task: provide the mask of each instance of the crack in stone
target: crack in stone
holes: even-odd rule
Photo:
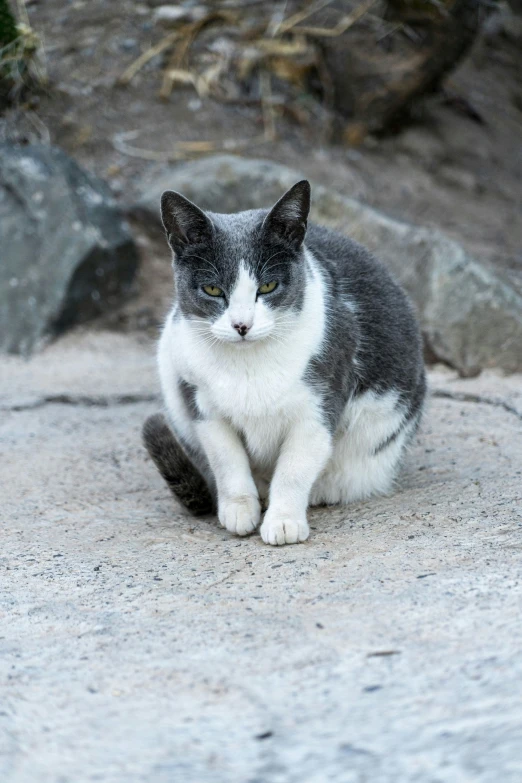
[[[0,406],[0,411],[20,412],[37,409],[49,405],[67,405],[85,407],[113,407],[124,405],[139,404],[137,403],[158,401],[158,396],[154,394],[121,394],[102,396],[79,395],[63,394],[58,394],[54,395],[47,395],[30,402],[12,405]]]
[[[159,401],[158,395],[152,394],[128,394],[104,395],[103,396],[77,395],[65,394],[47,395],[27,403],[0,406],[0,411],[9,412],[20,412],[37,409],[49,405],[67,405],[83,407],[113,407],[149,402]],[[488,405],[500,408],[522,420],[522,414],[513,406],[503,400],[471,393],[451,391],[443,389],[434,389],[431,393],[432,398],[449,399],[454,401]]]
[[[503,400],[471,393],[451,391],[443,389],[433,389],[430,395],[435,398],[448,399],[461,402],[484,404],[500,408],[511,414],[515,415],[518,419],[522,421],[522,414],[513,406]]]

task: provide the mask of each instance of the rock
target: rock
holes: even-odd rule
[[[196,21],[202,19],[208,12],[206,6],[191,6],[193,7],[178,5],[162,5],[154,11],[153,15],[154,21],[158,23],[169,24],[176,23],[180,21]]]
[[[120,44],[120,48],[124,51],[131,51],[137,48],[138,43],[136,38],[127,38],[122,40]]]
[[[137,269],[138,255],[128,227],[104,182],[83,170],[60,150],[41,145],[21,147],[4,144],[0,146],[0,351],[29,354],[45,337],[57,334],[73,324],[94,316],[129,292]]]
[[[366,245],[379,256],[408,291],[416,304],[422,325],[428,354],[459,370],[462,375],[474,375],[482,368],[495,366],[511,372],[522,369],[522,298],[507,280],[469,256],[462,247],[439,231],[402,223],[317,183],[312,190],[313,205],[311,215],[313,220],[341,231]],[[304,175],[271,161],[242,159],[232,156],[215,156],[168,169],[146,188],[135,209],[136,214],[160,226],[159,203],[161,192],[166,189],[178,190],[205,209],[226,212],[269,206],[277,200],[285,190]]]
[[[422,97],[433,93],[469,50],[480,29],[482,18],[477,12],[477,0],[454,0],[444,5],[435,4],[429,0],[387,0],[385,13],[373,7],[371,15],[366,13],[369,4],[358,0],[339,0],[326,3],[314,14],[312,28],[308,34],[322,52],[323,69],[328,75],[328,92],[331,103],[344,122],[344,128],[339,135],[349,144],[360,144],[368,133],[397,128]],[[345,30],[335,35],[314,34],[313,27],[333,30],[338,25],[342,28],[343,15],[348,13],[356,24],[348,24]],[[398,34],[405,26],[412,35]]]
[[[451,164],[443,164],[437,167],[437,176],[440,181],[452,187],[458,188],[471,193],[478,193],[481,189],[481,185],[477,176],[472,172]]]

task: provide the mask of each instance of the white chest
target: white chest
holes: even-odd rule
[[[321,347],[325,329],[325,320],[322,283],[318,274],[312,269],[302,311],[286,316],[286,330],[280,331],[273,337],[243,344],[222,342],[203,335],[200,326],[183,317],[167,321],[160,345],[160,365],[171,367],[169,378],[164,383],[164,388],[175,385],[182,379],[197,388],[197,405],[205,417],[225,418],[240,433],[251,456],[261,463],[272,463],[291,422],[316,413],[316,401],[310,387],[302,380],[310,359]]]

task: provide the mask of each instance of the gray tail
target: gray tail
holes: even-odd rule
[[[151,416],[145,421],[142,432],[144,445],[159,471],[178,500],[196,517],[214,512],[214,502],[207,483],[182,446],[177,440],[162,414],[156,414]]]

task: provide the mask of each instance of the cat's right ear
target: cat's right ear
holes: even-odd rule
[[[179,193],[172,191],[165,191],[161,198],[161,216],[169,244],[174,252],[178,253],[187,246],[193,244],[200,244],[210,241],[213,231],[212,223],[205,213],[194,204]]]
[[[272,209],[266,217],[263,224],[264,228],[282,240],[287,242],[296,250],[300,247],[305,237],[310,206],[310,199],[311,189],[308,180],[302,180],[289,189]]]

